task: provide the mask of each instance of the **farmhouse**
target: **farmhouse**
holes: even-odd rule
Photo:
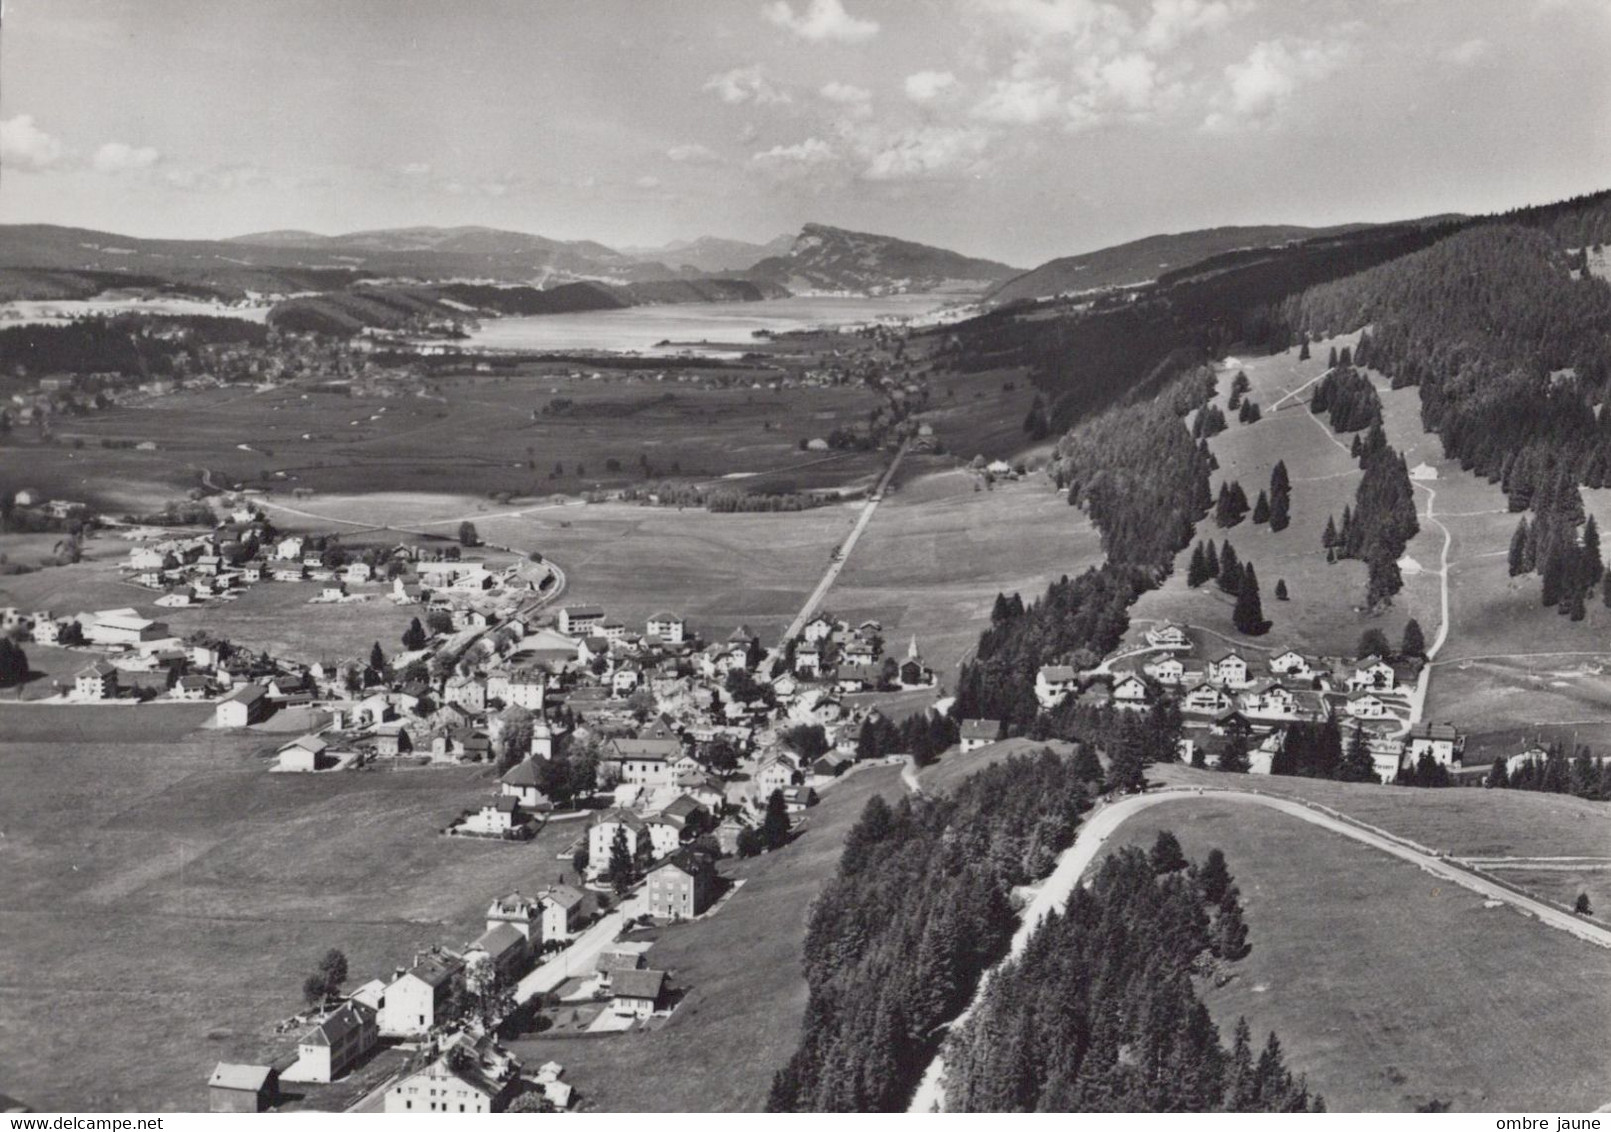
[[[1373,655],[1358,662],[1352,675],[1347,679],[1347,685],[1350,691],[1368,690],[1377,691],[1392,691],[1395,685],[1395,672],[1392,666],[1379,657]]]
[[[425,1034],[439,1022],[456,985],[462,983],[464,965],[461,959],[443,954],[430,954],[418,957],[414,966],[402,972],[387,986],[378,1017],[379,1031],[386,1036],[415,1037]]]
[[[447,1051],[425,1068],[401,1079],[387,1091],[384,1106],[385,1113],[485,1113],[502,1111],[519,1088],[519,1074],[507,1069],[492,1069],[471,1050],[467,1056],[457,1048]]]
[[[1243,687],[1249,683],[1249,667],[1247,661],[1238,653],[1232,651],[1209,665],[1209,678],[1212,682],[1232,687]]]
[[[999,720],[985,719],[970,719],[961,721],[959,736],[960,748],[964,754],[994,742],[1001,736],[1001,724]]]
[[[141,617],[133,608],[99,611],[91,615],[83,628],[86,641],[91,644],[132,648],[145,642],[163,639],[170,635],[166,624]]]
[[[714,865],[708,855],[692,850],[683,850],[673,854],[661,865],[648,874],[646,885],[649,914],[658,920],[671,921],[692,918],[702,914],[714,900],[717,882]]]
[[[638,739],[614,738],[607,743],[599,763],[600,771],[611,768],[617,773],[621,782],[632,785],[659,786],[672,784],[673,778],[672,766],[682,753],[681,743],[675,739]]]
[[[378,1044],[378,1030],[375,1011],[367,1005],[350,1001],[343,1004],[306,1032],[299,1041],[299,1058],[286,1075],[287,1080],[329,1083],[344,1075],[361,1062]]]
[[[526,936],[515,926],[504,922],[490,927],[466,949],[466,963],[486,961],[499,977],[512,980],[520,974],[527,963],[529,942]]]
[[[541,891],[537,898],[542,908],[542,937],[545,941],[567,939],[579,931],[593,910],[594,902],[593,896],[581,889],[562,883],[549,886]]]
[[[1205,681],[1195,686],[1188,691],[1181,704],[1183,711],[1204,714],[1217,714],[1231,707],[1231,699],[1222,689]]]
[[[586,605],[564,607],[558,613],[558,628],[561,633],[570,636],[585,636],[594,631],[594,627],[605,619],[605,611],[599,606]]]
[[[281,747],[278,752],[279,766],[282,771],[299,771],[310,772],[320,769],[321,761],[327,749],[327,742],[314,734],[294,740]]]
[[[215,711],[215,724],[221,728],[245,727],[266,718],[271,706],[263,687],[255,684],[247,684],[235,689],[217,704]]]
[[[1346,710],[1351,717],[1358,719],[1380,719],[1389,718],[1391,714],[1388,704],[1374,693],[1360,691],[1348,696]]]
[[[1115,706],[1135,710],[1146,708],[1149,698],[1149,690],[1144,680],[1134,674],[1123,674],[1115,680],[1112,689],[1112,696]]]
[[[649,852],[649,833],[646,823],[635,813],[621,808],[603,812],[593,820],[588,833],[589,871],[595,875],[601,874],[608,870],[612,850],[617,831],[623,831],[628,852],[635,858],[642,852]]]
[[[615,973],[612,979],[612,992],[611,1009],[614,1014],[642,1019],[650,1017],[662,1004],[667,976],[664,971],[652,970],[623,970]]]
[[[1177,685],[1183,682],[1185,675],[1185,668],[1183,663],[1178,657],[1170,656],[1160,660],[1143,664],[1143,671],[1164,685]]]
[[[1072,667],[1067,665],[1042,666],[1037,673],[1035,685],[1035,694],[1038,702],[1043,709],[1050,710],[1060,705],[1067,696],[1077,689],[1077,675]]]
[[[545,938],[542,920],[542,908],[539,900],[527,897],[516,891],[491,901],[486,913],[486,928],[489,932],[498,926],[509,926],[520,933],[527,942],[533,946],[541,944]]]
[[[1182,626],[1169,622],[1164,622],[1145,632],[1145,639],[1151,647],[1174,649],[1178,648],[1187,649],[1191,647],[1191,640]]]
[[[96,701],[114,699],[118,693],[118,672],[112,665],[102,660],[93,663],[78,672],[75,677],[75,695],[80,699]]]
[[[647,636],[659,638],[663,642],[669,644],[682,644],[685,638],[686,626],[682,616],[668,612],[659,612],[649,618],[646,625]]]
[[[209,1111],[217,1113],[267,1112],[278,1102],[278,1074],[272,1067],[220,1062],[216,1066],[209,1080]]]
[[[1450,766],[1460,762],[1464,741],[1463,737],[1452,723],[1440,723],[1422,722],[1412,727],[1409,733],[1408,754],[1411,760],[1418,761],[1424,755],[1430,755],[1439,765]]]

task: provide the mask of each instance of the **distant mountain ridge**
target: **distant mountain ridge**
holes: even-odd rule
[[[807,223],[786,254],[763,259],[748,271],[749,278],[783,285],[792,291],[848,292],[871,295],[916,292],[976,293],[1020,273],[1017,268],[993,261],[965,256],[953,251],[891,237]]]
[[[785,234],[763,244],[704,235],[694,240],[676,240],[658,247],[624,247],[620,249],[623,254],[639,262],[664,264],[670,267],[709,273],[746,271],[768,257],[786,255],[795,240],[795,235]]]

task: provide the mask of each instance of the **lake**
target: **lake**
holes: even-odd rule
[[[754,343],[753,331],[785,332],[885,319],[916,318],[936,312],[956,297],[929,295],[900,295],[884,297],[800,297],[752,302],[708,303],[643,306],[603,311],[487,319],[460,346],[511,350],[632,352],[667,355],[689,350],[717,352],[700,347],[704,342],[730,353]],[[673,346],[656,346],[668,340]]]

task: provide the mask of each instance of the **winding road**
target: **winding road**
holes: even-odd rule
[[[1210,796],[1217,800],[1264,806],[1360,842],[1495,902],[1505,903],[1547,925],[1595,945],[1611,950],[1611,929],[1515,891],[1390,834],[1292,799],[1235,789],[1182,787],[1122,798],[1090,813],[1078,828],[1074,843],[1062,853],[1053,872],[1042,882],[1026,908],[1003,963],[1021,954],[1034,931],[1051,911],[1061,911],[1088,867],[1097,860],[1109,836],[1125,821],[1146,808],[1168,801]],[[943,1048],[928,1065],[907,1112],[945,1111]],[[954,1027],[966,1021],[1001,964],[986,972],[967,1009],[950,1025]]]

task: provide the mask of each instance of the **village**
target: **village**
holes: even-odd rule
[[[1055,710],[1071,697],[1088,704],[1109,704],[1122,711],[1148,711],[1164,703],[1178,710],[1185,735],[1178,751],[1182,762],[1217,767],[1227,747],[1234,744],[1249,773],[1269,774],[1292,725],[1336,723],[1348,736],[1358,731],[1367,745],[1376,778],[1386,784],[1394,783],[1405,768],[1413,772],[1425,757],[1444,770],[1461,767],[1465,738],[1453,723],[1420,721],[1417,682],[1423,662],[1420,658],[1387,656],[1387,649],[1356,658],[1307,656],[1295,650],[1245,650],[1219,642],[1213,648],[1200,643],[1186,626],[1165,622],[1146,628],[1134,645],[1123,648],[1094,668],[1083,672],[1070,665],[1043,665],[1036,674],[1035,695],[1042,710]]]
[[[522,892],[489,893],[485,933],[469,943],[445,942],[348,992],[332,979],[294,1019],[300,1033],[295,1060],[266,1065],[219,1064],[208,1084],[217,1110],[281,1107],[289,1090],[340,1081],[384,1050],[404,1049],[415,1071],[398,1079],[379,1101],[387,1111],[498,1110],[531,1091],[559,1110],[570,1103],[570,1088],[551,1065],[526,1081],[495,1037],[507,1016],[524,1010],[530,1024],[601,1034],[663,1024],[681,994],[672,972],[655,969],[631,929],[712,916],[732,890],[715,862],[781,847],[803,826],[819,795],[855,765],[861,726],[877,709],[850,702],[868,692],[939,688],[913,639],[900,657],[887,653],[881,625],[819,613],[771,653],[747,626],[708,643],[678,613],[662,611],[631,627],[598,605],[551,606],[565,585],[564,573],[535,554],[501,565],[482,556],[474,538],[369,545],[277,531],[250,497],[236,496],[206,532],[135,531],[117,572],[161,610],[232,601],[254,586],[296,587],[311,619],[328,603],[382,603],[413,615],[400,652],[329,664],[299,662],[198,633],[186,639],[134,606],[81,612],[0,610],[4,631],[73,673],[31,705],[125,709],[168,701],[211,704],[213,728],[277,735],[270,774],[326,775],[394,764],[416,768],[485,763],[497,772],[485,800],[422,835],[493,839],[517,848],[550,824],[567,831],[560,854],[531,872],[557,878]]]

